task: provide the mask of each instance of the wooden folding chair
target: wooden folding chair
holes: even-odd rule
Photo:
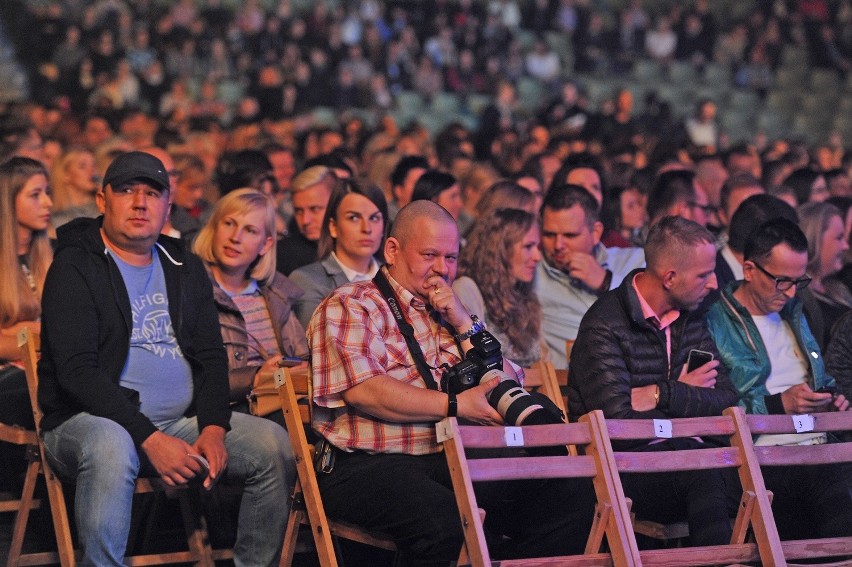
[[[29,515],[32,510],[40,508],[41,502],[34,497],[36,483],[40,469],[37,434],[35,429],[30,430],[20,426],[0,423],[0,441],[25,447],[25,456],[27,463],[22,490],[19,497],[11,493],[3,493],[0,502],[0,512],[16,512],[7,560],[7,565],[13,565],[24,564],[33,559],[32,554],[22,555],[24,537]],[[38,349],[38,337],[34,336],[35,343],[34,348]]]
[[[447,418],[438,424],[438,437],[444,446],[471,564],[480,567],[497,564],[501,566],[530,565],[635,566],[641,564],[633,532],[630,526],[629,510],[613,467],[602,413],[597,411],[582,417],[579,423],[517,427],[460,426],[456,418]],[[524,479],[551,479],[556,478],[592,478],[597,498],[597,509],[584,555],[568,557],[510,560],[492,563],[473,487],[473,482]],[[546,447],[573,445],[584,447],[587,455],[474,458],[465,454],[465,449],[507,448],[510,438],[513,446]],[[606,536],[610,552],[600,552],[604,536]]]
[[[738,422],[737,443],[751,445],[752,435],[800,433],[806,430],[827,433],[848,431],[852,430],[852,412],[811,413],[813,428],[798,429],[794,421],[802,416],[780,415],[747,415],[743,421]],[[800,446],[758,446],[753,448],[756,460],[747,464],[751,467],[776,466],[790,467],[831,464],[852,462],[852,442]],[[829,565],[852,565],[852,537],[822,538],[803,540],[785,540],[780,542],[780,553],[786,561],[804,559],[842,557],[846,558]],[[760,477],[760,468],[752,470],[753,476]]]
[[[18,341],[25,370],[32,409],[36,426],[37,471],[41,473],[45,480],[58,552],[36,553],[17,557],[13,563],[11,554],[8,565],[41,565],[59,563],[64,567],[74,567],[77,559],[72,541],[71,528],[62,483],[52,470],[45,456],[40,425],[42,414],[37,397],[38,386],[36,337],[24,328],[18,335]],[[197,510],[190,499],[190,489],[186,487],[168,487],[158,478],[139,478],[136,483],[135,494],[162,493],[178,499],[187,537],[188,551],[129,556],[125,557],[126,565],[160,565],[176,563],[192,563],[199,566],[214,567],[214,559],[226,559],[233,556],[232,550],[218,550],[214,552],[211,548],[204,518]],[[23,543],[26,520],[25,516],[21,522],[16,522],[13,543],[18,546]]]
[[[297,469],[297,479],[293,494],[280,563],[281,567],[289,567],[292,563],[300,525],[309,525],[312,533],[320,563],[323,567],[334,567],[338,566],[334,537],[339,537],[390,551],[397,551],[396,545],[388,536],[371,532],[352,524],[331,520],[326,516],[313,465],[313,446],[308,442],[305,427],[310,427],[311,382],[309,371],[292,371],[286,367],[275,371],[274,378],[281,402],[286,426],[295,457]]]
[[[536,389],[549,398],[563,413],[566,417],[568,414],[566,400],[563,395],[558,374],[552,363],[544,360],[541,360],[530,367],[524,368],[525,379],[524,384],[525,388],[530,389]],[[567,372],[565,375],[565,384],[567,387]]]
[[[761,476],[753,473],[756,459],[749,442],[741,442],[741,436],[736,435],[737,427],[745,427],[745,417],[740,408],[729,408],[723,416],[661,420],[647,420],[609,419],[604,422],[611,441],[649,441],[668,436],[676,438],[722,436],[731,439],[732,447],[708,448],[675,451],[631,452],[612,451],[612,455],[617,473],[654,473],[736,467],[743,489],[743,493],[730,544],[640,551],[642,565],[656,565],[693,567],[701,565],[737,564],[761,561],[764,566],[785,565],[779,550],[780,542],[771,512],[770,501],[771,495],[767,493]],[[746,537],[750,527],[758,543],[746,543]]]

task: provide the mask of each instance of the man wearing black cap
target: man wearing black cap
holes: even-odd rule
[[[159,235],[171,209],[169,176],[161,160],[144,152],[129,152],[116,158],[107,170],[97,202],[102,218],[73,220],[58,231],[58,248],[44,286],[39,400],[45,415],[42,423],[48,459],[59,475],[76,483],[76,517],[84,565],[122,565],[128,535],[134,482],[138,475],[157,475],[171,486],[196,481],[208,488],[221,477],[245,481],[234,557],[237,565],[277,565],[288,511],[288,488],[294,477],[292,454],[284,430],[270,421],[228,411],[228,370],[210,283],[200,260],[185,250],[179,241]]]

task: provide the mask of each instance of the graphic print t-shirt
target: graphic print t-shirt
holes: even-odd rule
[[[142,267],[132,266],[111,253],[121,273],[129,296],[133,321],[129,353],[120,380],[120,385],[139,392],[142,413],[161,429],[183,416],[192,401],[193,389],[191,369],[176,340],[168,308],[168,300],[164,274],[158,253],[154,249],[152,264]]]

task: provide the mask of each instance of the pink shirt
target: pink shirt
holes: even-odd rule
[[[640,274],[636,274],[633,279],[632,284],[633,288],[636,293],[643,313],[643,317],[652,324],[665,332],[666,340],[666,348],[668,363],[669,375],[671,372],[671,325],[680,317],[680,311],[675,309],[667,311],[662,317],[658,315],[642,295],[637,285],[637,278]]]

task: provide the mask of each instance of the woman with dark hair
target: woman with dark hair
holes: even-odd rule
[[[460,186],[453,175],[438,170],[430,169],[420,176],[413,189],[412,201],[421,200],[429,200],[441,206],[449,212],[457,222],[463,205]]]
[[[472,314],[477,314],[487,325],[489,330],[500,342],[504,356],[521,366],[528,367],[542,358],[542,344],[540,332],[541,310],[537,297],[533,290],[533,280],[537,265],[542,257],[539,249],[540,230],[536,215],[526,211],[505,208],[493,210],[479,218],[459,259],[459,276],[452,285],[459,298]]]
[[[605,230],[602,239],[603,244],[607,247],[617,246],[616,240],[621,241],[626,240],[632,246],[641,248],[644,244],[643,230],[646,226],[648,219],[643,197],[637,188],[631,186],[613,187],[608,194],[604,203],[601,215]]]
[[[800,206],[809,202],[821,202],[826,200],[830,195],[825,177],[818,171],[808,168],[801,168],[794,171],[783,180],[782,185],[790,187],[795,191],[797,201]]]
[[[324,217],[318,250],[318,261],[294,270],[289,278],[303,290],[305,294],[295,303],[295,312],[303,326],[307,327],[311,317],[322,300],[338,287],[346,283],[373,279],[380,266],[376,258],[387,232],[387,204],[383,193],[378,187],[364,180],[340,179],[332,192]]]

